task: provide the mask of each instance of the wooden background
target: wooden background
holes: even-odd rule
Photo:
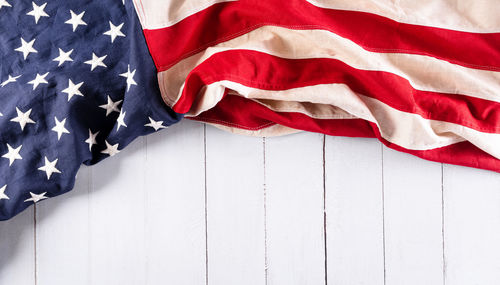
[[[83,167],[79,173],[76,188],[67,194],[41,202],[10,221],[0,223],[0,284],[76,285],[81,284],[154,284],[291,285],[296,284],[443,285],[500,285],[500,174],[461,167],[429,162],[387,149],[375,140],[331,137],[310,133],[303,133],[276,138],[255,138],[232,135],[202,124],[185,120],[180,124],[146,138],[140,138],[118,155],[93,167]]]

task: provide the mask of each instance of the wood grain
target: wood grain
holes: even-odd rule
[[[87,167],[82,167],[78,173],[74,190],[67,194],[56,197],[51,200],[46,200],[37,205],[37,212],[36,242],[38,278],[37,277],[38,284],[62,284],[70,280],[75,280],[70,283],[77,285],[89,284],[90,264],[90,250],[89,237],[92,225],[89,222],[89,196],[91,176],[91,168]],[[62,262],[68,260],[72,262]]]
[[[206,131],[207,210],[208,276],[208,284],[223,284],[254,285],[265,284],[264,202],[264,177],[263,166],[264,162],[262,138],[236,136],[211,127],[207,126]]]
[[[204,156],[204,126],[187,120],[166,130],[147,137],[146,163],[145,170],[145,226],[146,284],[206,284],[205,259],[206,248],[205,239],[205,209]],[[179,154],[183,154],[183,159],[178,159]]]
[[[500,175],[496,173],[448,165],[444,167],[444,196],[445,200],[444,207],[445,218],[444,223],[446,272],[446,284],[460,285],[471,284],[492,285],[500,283],[500,247],[498,243],[500,239]]]
[[[325,269],[324,215],[323,160],[323,135],[310,133],[301,133],[292,135],[266,139],[266,162],[265,166],[266,180],[266,213],[267,237],[268,285],[280,284],[326,284]]]
[[[412,284],[416,285],[427,284],[443,284],[443,250],[442,223],[442,185],[441,164],[417,159],[407,154],[394,151],[384,147],[383,151],[384,211],[385,235],[386,285]]]
[[[362,139],[327,137],[325,146],[326,192],[326,204],[327,254],[328,278],[329,284],[351,284],[384,285],[384,265],[383,214],[382,150],[379,142],[373,139]]]
[[[91,226],[88,238],[89,242],[90,267],[89,284],[145,284],[146,280],[145,273],[146,269],[145,256],[145,170],[146,159],[143,150],[145,146],[145,138],[139,138],[119,153],[120,159],[106,159],[92,168],[92,179],[90,197],[89,222]]]
[[[446,285],[500,285],[500,174],[491,172],[429,162],[382,147],[376,140],[332,137],[308,133],[266,139],[232,135],[209,126],[185,120],[180,124],[146,138],[140,138],[116,156],[92,167],[82,167],[75,188],[71,193],[43,201],[9,221],[0,222],[0,284],[40,285],[91,284],[222,284],[291,285],[295,284]]]

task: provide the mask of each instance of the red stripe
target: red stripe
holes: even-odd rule
[[[367,50],[378,52],[405,53],[427,55],[461,65],[478,69],[493,70],[500,70],[500,33],[473,33],[400,23],[385,17],[363,12],[319,8],[303,0],[288,0],[285,5],[281,0],[239,0],[241,1],[219,3],[186,18],[173,26],[161,29],[144,31],[152,55],[159,71],[165,70],[182,59],[188,57],[216,44],[239,36],[262,26],[269,25],[280,26],[295,29],[320,29],[327,30],[353,41]]]
[[[260,130],[276,123],[297,129],[315,132],[325,132],[333,135],[355,137],[375,137],[368,122],[360,119],[338,120],[316,120],[312,119],[306,115],[298,113],[275,112],[260,104],[242,97],[233,95],[225,95],[218,105],[196,117],[190,117],[190,119],[204,121],[237,128],[249,130]]]
[[[258,126],[268,126],[272,122],[296,129],[321,133],[337,136],[364,137],[376,137],[387,146],[396,150],[408,153],[428,160],[465,166],[472,167],[500,172],[500,161],[487,153],[481,150],[469,142],[463,142],[444,147],[423,151],[407,149],[392,143],[382,138],[376,125],[369,122],[357,119],[331,120],[324,120],[314,119],[299,113],[277,113],[257,103],[242,97],[232,96],[225,96],[221,102],[214,108],[201,114],[197,117],[190,119],[215,123],[228,126],[251,130],[259,129]]]
[[[185,87],[179,100],[173,108],[177,113],[185,113],[189,111],[201,89],[206,85],[223,80],[227,80],[239,83],[249,87],[267,90],[284,90],[321,84],[338,83],[346,84],[352,90],[357,93],[374,98],[400,111],[417,114],[427,119],[443,121],[463,125],[484,132],[498,133],[500,129],[500,103],[468,96],[416,90],[410,85],[409,81],[397,75],[388,72],[360,70],[352,67],[336,59],[284,59],[256,51],[242,50],[233,50],[215,54],[197,67],[189,74],[185,82]],[[334,94],[319,94],[318,96],[334,96]]]

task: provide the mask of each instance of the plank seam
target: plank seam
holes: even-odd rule
[[[149,190],[147,186],[147,174],[149,170],[148,157],[148,137],[143,135],[142,140],[144,150],[143,161],[144,165],[143,166],[143,187],[144,191],[143,192],[143,235],[144,241],[146,241],[148,236],[149,220],[149,215],[146,214],[147,212],[149,200]],[[145,242],[144,246],[144,263],[143,267],[145,275],[145,285],[149,284],[149,254],[150,252],[149,247],[149,243]]]
[[[442,263],[443,281],[443,285],[446,285],[446,266],[445,245],[445,203],[444,196],[445,198],[444,191],[444,165],[445,164],[441,163],[441,200],[442,198],[441,204],[442,202],[441,208],[442,206],[441,212],[442,218],[441,216],[442,230]]]
[[[87,260],[87,265],[88,271],[87,273],[88,279],[89,284],[93,284],[91,278],[92,278],[91,269],[92,259],[91,255],[92,251],[91,244],[91,235],[92,237],[91,228],[92,230],[91,225],[92,225],[91,221],[92,210],[91,212],[92,198],[94,184],[93,179],[93,167],[88,167],[88,176],[87,199],[87,224],[88,230],[87,247],[88,251]]]
[[[324,261],[325,281],[325,285],[328,285],[328,265],[327,242],[327,223],[326,200],[326,157],[325,159],[326,153],[326,135],[323,135],[322,155],[323,163],[323,218],[323,228],[324,250]]]
[[[209,275],[208,266],[209,261],[208,242],[208,214],[207,203],[208,205],[207,195],[208,191],[207,190],[207,140],[206,129],[206,125],[204,122],[203,126],[204,148],[204,193],[205,215],[205,263],[206,261],[205,268],[206,272],[205,273],[205,281],[206,285],[208,285],[209,281]]]
[[[34,234],[33,239],[34,237],[34,284],[37,285],[38,283],[38,267],[37,244],[37,211],[36,202],[33,207],[33,220]]]
[[[268,251],[267,238],[267,196],[266,175],[266,139],[267,138],[263,137],[263,183],[263,194],[264,222],[264,261],[265,269],[264,267],[265,281],[265,285],[269,284],[268,283],[268,254],[267,249]]]
[[[381,183],[382,187],[381,191],[382,197],[382,232],[383,254],[383,284],[386,285],[386,247],[385,226],[385,194],[384,173],[384,145],[380,143],[381,147],[381,166],[382,164],[381,171]]]

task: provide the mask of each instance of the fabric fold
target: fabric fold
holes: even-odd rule
[[[183,116],[174,112],[162,102],[156,77],[156,69],[148,50],[143,33],[132,2],[117,0],[91,1],[50,1],[41,4],[26,0],[16,1],[7,0],[0,8],[0,220],[8,219],[34,203],[65,193],[73,188],[76,174],[82,163],[90,165],[117,154],[137,137],[161,130],[180,120]]]

